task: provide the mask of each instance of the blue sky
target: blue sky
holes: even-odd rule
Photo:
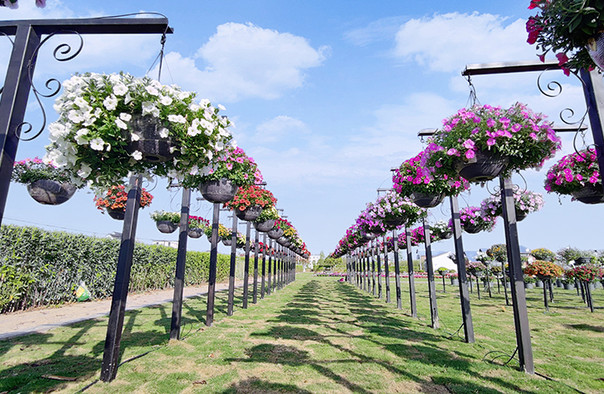
[[[423,149],[417,133],[420,129],[438,127],[442,119],[468,104],[468,82],[460,75],[466,64],[502,61],[537,60],[534,47],[527,45],[524,24],[529,15],[528,0],[411,2],[403,1],[285,1],[281,0],[197,1],[49,1],[46,9],[35,9],[33,0],[22,0],[18,10],[0,9],[0,19],[87,17],[144,11],[164,13],[175,31],[167,39],[162,82],[177,84],[227,108],[226,113],[235,124],[232,131],[241,147],[258,162],[267,184],[313,254],[330,252],[367,203],[376,199],[376,188],[391,187],[390,169]],[[73,72],[127,72],[140,76],[146,74],[159,50],[159,36],[87,36],[83,53],[69,63],[58,63],[51,58],[51,44],[40,53],[35,79],[41,86],[50,76],[65,81]],[[545,207],[519,224],[520,243],[530,248],[545,247],[556,250],[569,245],[585,249],[602,249],[600,224],[604,218],[603,206],[589,206],[547,194]],[[29,197],[23,185],[12,184],[4,224],[32,225],[102,236],[121,229],[121,224],[96,210],[90,193],[82,189],[69,202],[57,207],[40,206]],[[507,106],[521,100],[558,123],[559,112],[569,106],[579,115],[586,111],[579,81],[556,71],[545,74],[562,82],[564,93],[553,100],[538,93],[535,73],[499,76],[477,76],[472,79],[480,103]],[[179,210],[180,193],[165,191],[166,181],[161,179],[153,191],[155,198],[151,207],[141,211],[137,236],[144,241],[178,238],[176,234],[165,236],[157,231],[148,214],[155,209]],[[501,221],[492,233],[464,234],[464,246],[471,251],[505,241]],[[545,195],[542,184],[551,161],[540,171],[527,171],[513,180]],[[17,159],[42,155],[48,141],[46,132],[35,141],[20,144]],[[477,186],[460,197],[460,206],[477,205],[488,195],[488,189]],[[0,40],[0,68],[5,70],[9,52],[8,40]],[[431,210],[431,221],[449,216],[448,203]],[[32,96],[27,117],[35,124],[41,114]],[[210,217],[209,203],[195,202],[196,215]],[[190,249],[208,250],[206,239],[189,241]],[[51,121],[57,118],[50,99],[43,102]],[[434,245],[437,250],[453,250],[452,240]],[[564,153],[572,151],[572,136],[564,136]]]

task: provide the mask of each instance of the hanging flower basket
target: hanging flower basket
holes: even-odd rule
[[[37,157],[33,159],[26,159],[15,162],[11,178],[13,181],[27,185],[28,192],[33,199],[40,203],[48,205],[58,205],[63,203],[71,198],[77,189],[70,181],[70,176],[63,171],[58,169],[54,163],[50,162],[46,163]]]
[[[383,220],[384,224],[391,228],[395,228],[404,224],[406,220],[406,218],[402,217],[394,218],[396,217],[391,217],[391,218]]]
[[[574,260],[575,261],[575,265],[583,265],[588,264],[591,262],[591,258],[587,257],[579,257]]]
[[[497,221],[497,216],[492,216],[484,215],[480,207],[465,207],[460,210],[460,220],[462,229],[468,233],[474,234],[483,231],[492,231]],[[449,221],[450,226],[452,229],[452,220]]]
[[[263,232],[267,232],[273,229],[273,228],[275,224],[275,220],[271,219],[272,220],[268,220],[260,222],[254,222],[254,228],[258,231]]]
[[[484,182],[496,178],[505,169],[509,161],[507,157],[500,157],[495,155],[490,152],[480,151],[481,150],[475,152],[474,157],[466,162],[462,161],[456,162],[456,169],[459,175],[470,182]]]
[[[278,241],[276,242],[283,246],[287,246],[288,244],[288,240],[287,238],[282,236],[283,237],[279,237],[276,241]]]
[[[604,26],[602,22],[602,14],[604,10],[604,4],[598,1],[590,1],[558,0],[554,1],[532,0],[528,9],[539,8],[539,14],[528,18],[526,25],[528,36],[527,43],[535,44],[540,51],[539,58],[544,62],[547,52],[555,53],[559,63],[567,76],[571,71],[576,72],[580,69],[591,70],[596,65],[602,69],[603,63],[601,36]]]
[[[91,73],[74,76],[63,84],[63,94],[55,101],[55,107],[59,114],[59,119],[48,126],[51,143],[47,147],[45,159],[54,161],[73,178],[77,186],[90,182],[93,187],[106,187],[119,182],[130,173],[161,176],[180,179],[206,165],[230,143],[231,136],[227,129],[231,122],[219,114],[220,108],[213,107],[207,99],[194,103],[195,95],[172,85],[164,85],[147,77],[139,78],[123,73],[110,75]],[[169,159],[178,155],[178,161]]]
[[[540,210],[544,204],[543,196],[539,193],[521,189],[517,187],[513,191],[513,197],[516,216],[516,221],[522,221],[530,213]],[[484,215],[494,217],[503,216],[501,192],[497,192],[481,202],[481,210]]]
[[[125,214],[125,209],[121,208],[106,208],[106,211],[110,217],[116,220],[124,220]]]
[[[195,239],[200,238],[204,233],[204,231],[200,228],[189,228],[187,232],[188,236]]]
[[[574,199],[587,204],[596,204],[604,202],[604,191],[602,185],[601,176],[597,159],[597,154],[595,148],[589,148],[562,157],[559,161],[550,168],[547,173],[545,183],[545,189],[549,192],[553,192],[564,195],[572,195]]]
[[[125,185],[116,185],[110,187],[103,196],[95,196],[94,199],[97,209],[108,213],[111,218],[118,220],[123,220],[125,212],[126,205],[128,198],[128,194],[125,189]],[[142,188],[142,192],[140,200],[140,208],[145,208],[151,204],[153,197],[145,188]]]
[[[480,225],[476,224],[469,223],[465,223],[463,226],[463,230],[468,233],[473,234],[474,234],[478,233],[482,231],[482,227]]]
[[[442,193],[436,194],[431,194],[420,192],[413,192],[411,196],[412,201],[418,206],[422,208],[432,208],[438,206],[443,200],[446,194]]]
[[[586,184],[581,188],[577,190],[572,192],[571,195],[577,200],[585,204],[597,204],[604,203],[604,190],[601,183],[596,184]]]
[[[267,232],[268,236],[272,239],[276,239],[275,240],[279,238],[283,235],[284,231],[282,229],[278,228],[273,228]]]
[[[256,220],[262,211],[262,207],[258,205],[254,205],[247,208],[243,210],[235,209],[234,210],[236,216],[241,220],[250,222]]]
[[[452,229],[449,225],[447,221],[443,220],[440,220],[430,226],[431,233],[432,237],[432,241],[435,242],[441,240],[445,240],[451,238],[453,234]]]
[[[212,180],[205,182],[200,185],[200,191],[203,197],[208,201],[212,203],[225,203],[233,199],[237,191],[238,186],[232,181],[226,178],[224,178],[217,180]]]
[[[167,129],[164,129],[158,118],[151,115],[144,116],[137,114],[132,116],[130,123],[131,129],[137,133],[136,139],[129,142],[126,151],[132,155],[138,151],[143,155],[141,160],[151,163],[159,163],[164,162],[174,157],[176,151],[172,151],[172,142],[168,135]],[[129,135],[130,133],[123,133]]]
[[[232,241],[231,237],[225,237],[227,238],[222,238],[222,241],[223,245],[228,246],[232,246]]]
[[[163,233],[171,233],[175,232],[178,228],[178,224],[172,222],[167,220],[160,220],[156,222],[156,226],[159,231]]]
[[[58,205],[63,203],[70,199],[76,191],[76,187],[72,184],[68,182],[59,182],[52,180],[40,179],[42,180],[37,180],[27,185],[27,191],[33,199],[42,204],[49,205]]]
[[[544,161],[554,156],[561,144],[553,129],[542,114],[532,112],[525,104],[517,103],[509,108],[505,109],[488,105],[477,105],[459,110],[456,114],[443,121],[443,128],[435,133],[430,145],[432,152],[431,156],[438,173],[451,175],[460,174],[458,170],[464,172],[463,177],[473,182],[483,182],[493,178],[501,173],[507,175],[512,171],[541,166]],[[467,162],[470,166],[464,167]]]

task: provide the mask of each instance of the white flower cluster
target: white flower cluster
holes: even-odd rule
[[[193,104],[194,94],[172,85],[164,85],[148,78],[136,78],[125,73],[108,75],[91,73],[82,75],[76,75],[63,83],[64,93],[55,101],[54,108],[60,115],[60,119],[48,126],[50,142],[44,159],[46,163],[53,162],[60,168],[67,170],[77,184],[88,182],[98,186],[119,182],[129,171],[148,175],[166,175],[179,178],[198,166],[206,164],[215,154],[229,144],[231,136],[227,128],[230,124],[228,119],[217,113],[225,107],[214,108],[207,99]],[[128,143],[139,141],[142,137],[138,130],[133,130],[131,122],[134,115],[151,116],[160,124],[159,134],[163,138],[170,138],[172,145],[171,151],[177,157],[160,165],[142,162],[143,154],[138,150],[128,152]]]

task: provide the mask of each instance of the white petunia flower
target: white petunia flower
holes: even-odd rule
[[[141,152],[137,150],[130,155],[136,160],[139,161],[141,160],[143,156]]]
[[[199,169],[197,165],[194,165],[189,172],[190,175],[194,175],[193,176],[198,174],[199,170]]]
[[[153,86],[147,86],[145,89],[148,93],[154,96],[158,96],[159,94],[159,93],[158,89]]]
[[[104,107],[107,109],[107,110],[112,111],[116,109],[118,102],[117,98],[112,94],[113,95],[107,96],[103,102]]]
[[[76,124],[82,123],[84,119],[80,112],[81,111],[72,110],[68,113],[67,117],[70,121]]]
[[[86,136],[89,132],[89,130],[85,128],[82,128],[76,132],[76,134],[74,138],[77,144],[80,145],[84,145],[88,144],[88,140],[83,136]]]
[[[201,99],[200,101],[200,105],[204,107],[208,106],[210,103],[211,102],[207,99]]]
[[[140,135],[136,133],[132,132],[134,133],[131,133],[131,141],[139,141],[140,139]]]
[[[122,120],[118,118],[118,119],[115,120],[116,126],[117,124],[118,128],[126,130],[128,128],[127,123],[126,123]]]
[[[123,83],[119,83],[115,85],[113,89],[114,94],[118,96],[122,96],[128,92],[128,88]]]
[[[91,167],[84,163],[83,165],[82,163],[80,170],[77,171],[77,175],[85,179],[89,176],[92,170]]]
[[[160,103],[167,106],[171,104],[172,104],[173,101],[171,97],[162,95],[161,97],[160,95]]]
[[[168,120],[175,123],[180,123],[184,124],[186,123],[186,119],[184,116],[180,115],[176,115],[170,114],[172,115],[168,115]]]
[[[169,135],[169,130],[166,128],[162,128],[159,130],[159,134],[161,138],[167,138]]]
[[[100,138],[96,137],[98,138],[95,138],[90,141],[90,145],[91,149],[99,151],[102,151],[104,147],[104,141]]]
[[[127,122],[129,122],[131,120],[132,116],[131,114],[127,113],[120,113],[119,118],[124,121]]]
[[[219,107],[217,108],[223,111],[227,110],[226,109],[223,105],[220,104],[216,107]]]

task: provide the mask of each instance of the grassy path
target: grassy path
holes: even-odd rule
[[[237,309],[232,317],[225,317],[226,293],[217,299],[218,316],[212,328],[204,327],[205,303],[204,298],[188,300],[184,308],[185,316],[184,341],[168,342],[170,304],[128,312],[126,316],[122,360],[146,354],[121,365],[114,383],[93,383],[85,392],[150,392],[155,393],[190,392],[297,392],[301,393],[382,392],[493,392],[604,392],[604,308],[591,314],[571,291],[556,291],[556,301],[549,313],[544,315],[539,290],[529,292],[529,308],[537,372],[554,380],[538,376],[529,376],[515,369],[516,360],[503,367],[503,352],[511,354],[515,346],[511,308],[505,308],[501,293],[479,300],[472,294],[472,302],[477,344],[467,344],[451,333],[460,325],[459,305],[454,286],[438,294],[442,328],[436,331],[428,327],[427,285],[418,283],[418,306],[421,319],[413,319],[389,304],[335,279],[300,275],[297,281],[245,310]],[[54,390],[74,392],[94,382],[99,375],[107,319],[98,319],[15,340],[0,342],[0,391],[19,392]],[[594,294],[595,305],[604,305],[604,291],[598,289]],[[56,381],[52,376],[77,378],[75,382]]]

